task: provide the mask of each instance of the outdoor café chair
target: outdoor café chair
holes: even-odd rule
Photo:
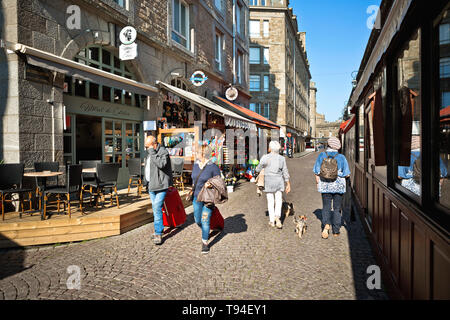
[[[83,207],[82,209],[83,202],[81,190],[81,183],[82,165],[78,164],[79,165],[67,165],[66,186],[57,186],[50,189],[44,190],[44,220],[46,217],[46,210],[48,195],[53,194],[58,195],[57,209],[59,214],[60,205],[59,202],[59,195],[65,195],[67,200],[63,200],[64,204],[64,212],[66,209],[66,203],[67,203],[69,218],[71,218],[70,196],[75,193],[79,195],[80,203],[80,210],[83,215]]]
[[[21,207],[21,211],[19,211],[20,218],[22,218],[22,214],[24,213],[23,194],[28,192],[28,200],[30,207],[30,211],[32,211],[32,189],[23,188],[22,185],[24,169],[24,163],[19,163],[17,164],[0,164],[0,195],[2,215],[2,220],[4,220],[5,206],[5,202],[10,202],[17,201],[10,198],[13,194],[18,194]]]
[[[96,182],[96,173],[82,173],[82,192],[83,192],[87,191],[84,189],[89,188],[90,195],[92,195],[93,194],[92,189],[92,185],[91,183],[95,184]],[[89,169],[96,168],[97,163],[101,163],[101,160],[81,160],[78,162],[82,165],[82,169]],[[92,201],[91,197],[90,196],[90,201]]]
[[[117,188],[117,184],[118,176],[120,165],[119,163],[97,163],[96,168],[96,182],[90,182],[89,185],[95,188],[96,203],[95,205],[97,209],[98,205],[98,198],[100,197],[102,200],[102,208],[104,205],[104,201],[105,192],[109,190],[111,204],[112,206],[113,190],[115,192],[117,208],[119,208],[119,202]]]
[[[129,180],[127,197],[130,191],[130,187],[134,187],[137,186],[138,188],[138,196],[140,196],[142,191],[143,184],[142,181],[143,177],[142,170],[141,159],[139,158],[132,158],[128,160],[128,168],[130,177]]]
[[[181,190],[184,191],[184,182],[183,178],[184,162],[184,158],[171,158],[172,175],[173,175],[174,184],[177,188],[181,185]]]

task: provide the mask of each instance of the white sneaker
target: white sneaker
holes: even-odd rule
[[[275,227],[275,222],[273,222],[269,221],[269,225],[272,227]]]
[[[280,218],[276,217],[278,218],[275,218],[276,223],[276,227],[279,229],[283,228],[282,227],[282,224]]]

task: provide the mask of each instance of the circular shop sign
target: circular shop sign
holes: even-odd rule
[[[235,87],[231,87],[227,89],[225,93],[228,100],[233,101],[238,97],[238,91]]]
[[[119,38],[122,44],[127,45],[131,44],[135,42],[137,36],[137,32],[135,28],[131,26],[126,26],[128,27],[124,27],[120,32]]]
[[[194,86],[198,86],[198,87],[204,84],[208,78],[204,73],[205,72],[199,71],[197,71],[193,73],[190,79],[190,80]]]

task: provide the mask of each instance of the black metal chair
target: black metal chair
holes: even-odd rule
[[[110,163],[104,164],[99,162],[96,166],[96,182],[90,182],[89,185],[95,188],[95,193],[93,193],[96,197],[96,202],[95,206],[98,207],[98,197],[102,198],[102,207],[104,207],[104,201],[105,191],[110,190],[111,200],[111,204],[112,206],[113,191],[115,191],[117,208],[119,208],[119,202],[117,188],[117,184],[118,176],[120,165],[119,163]]]
[[[181,190],[184,191],[184,182],[183,178],[184,164],[184,158],[171,158],[170,160],[171,162],[173,179],[174,181],[174,186],[178,188],[180,186],[181,186]]]
[[[127,196],[128,196],[131,187],[138,187],[138,196],[140,196],[142,191],[143,185],[142,180],[143,182],[143,175],[142,170],[141,159],[137,158],[133,158],[128,160],[128,168],[130,177],[129,180]]]
[[[0,164],[0,195],[2,215],[2,220],[4,220],[5,206],[5,202],[13,202],[18,200],[8,199],[7,195],[18,194],[21,207],[21,211],[19,213],[21,219],[24,212],[23,197],[23,193],[28,193],[29,199],[27,200],[30,205],[30,211],[32,211],[32,189],[27,189],[22,187],[23,176],[24,170],[24,166],[23,162],[18,164]]]
[[[50,189],[44,190],[44,220],[46,217],[46,210],[48,195],[53,194],[58,195],[57,209],[59,214],[60,207],[59,198],[61,194],[66,196],[66,200],[63,200],[64,204],[64,212],[66,209],[66,204],[67,202],[69,218],[71,218],[71,213],[70,198],[71,194],[76,193],[79,195],[80,203],[80,210],[83,215],[83,207],[82,209],[83,202],[81,190],[81,186],[82,180],[81,181],[82,169],[82,165],[78,164],[79,165],[67,165],[66,186],[57,186]]]
[[[42,192],[51,188],[58,186],[58,177],[54,177],[42,178],[37,177],[35,181],[36,181],[36,195],[39,199],[39,210],[41,210],[41,200]],[[59,172],[59,162],[34,162],[34,168],[36,172],[50,171],[51,172]],[[51,184],[48,183],[51,182]]]
[[[92,188],[92,184],[96,184],[96,173],[82,173],[82,192],[83,192],[87,191],[84,189],[89,188],[90,195],[94,194],[93,193]],[[101,160],[81,160],[78,162],[82,165],[82,169],[87,169],[96,168],[97,163],[101,163]],[[90,196],[90,201],[92,201],[91,197]]]

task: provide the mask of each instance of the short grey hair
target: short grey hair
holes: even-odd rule
[[[271,153],[279,153],[279,151],[281,148],[281,146],[279,142],[277,141],[272,141],[269,143],[269,147],[271,151]]]

